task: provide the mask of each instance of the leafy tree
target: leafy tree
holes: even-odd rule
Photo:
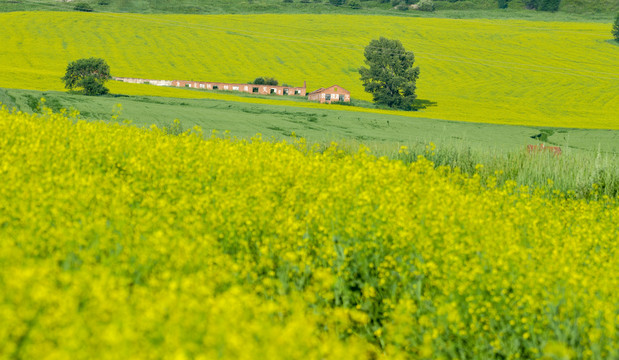
[[[78,11],[89,12],[95,11],[94,10],[90,4],[81,2],[76,4],[75,3],[74,10]]]
[[[619,13],[618,13],[615,20],[612,31],[613,37],[614,35],[615,40],[619,41]]]
[[[361,67],[359,70],[365,91],[371,93],[375,103],[380,104],[399,109],[410,110],[416,97],[415,93],[416,85],[416,81],[419,76],[419,67],[413,67],[415,57],[413,53],[405,50],[403,46],[399,40],[392,40],[381,37],[377,40],[372,40],[365,50],[364,54],[366,59],[364,63],[370,67]]]
[[[418,9],[421,11],[431,12],[434,11],[434,4],[432,0],[421,0],[418,4]]]
[[[65,84],[65,88],[69,89],[82,88],[85,95],[102,95],[107,93],[110,91],[103,85],[105,81],[111,79],[110,72],[110,68],[104,60],[99,58],[90,58],[86,59],[80,59],[70,63],[67,67],[65,75],[62,79]]]
[[[272,77],[258,77],[252,82],[249,83],[253,84],[260,85],[270,85],[277,86],[279,81]]]
[[[498,0],[498,8],[500,9],[504,9],[508,8],[508,4],[510,0]]]
[[[362,8],[362,4],[361,4],[360,0],[349,0],[347,5],[353,9],[360,9]]]
[[[561,1],[562,0],[540,0],[540,4],[539,5],[538,10],[547,11],[552,11],[550,12],[558,11]]]
[[[558,10],[561,2],[561,0],[525,0],[525,6],[529,9],[534,9],[544,11],[553,11],[553,12]]]

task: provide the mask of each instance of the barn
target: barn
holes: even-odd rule
[[[338,85],[333,85],[327,88],[321,88],[312,92],[308,94],[308,100],[313,101],[317,101],[321,103],[346,102],[350,102],[350,92]]]

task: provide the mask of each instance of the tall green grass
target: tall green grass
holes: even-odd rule
[[[340,144],[342,148],[351,153],[357,152],[360,147],[366,147],[374,156],[400,160],[406,163],[411,163],[422,157],[432,161],[435,167],[446,167],[473,176],[479,176],[489,186],[503,186],[510,180],[521,186],[529,187],[529,191],[541,191],[550,196],[560,196],[584,199],[598,199],[606,196],[612,198],[619,197],[619,156],[614,153],[598,151],[580,151],[564,147],[562,154],[557,155],[549,151],[541,151],[529,152],[526,148],[514,149],[475,146],[467,142],[441,139],[441,145],[437,145],[430,141],[426,142],[420,141],[403,143],[397,147],[393,144],[379,143],[364,143],[354,140],[343,139]],[[326,146],[326,142],[317,142],[315,146]]]

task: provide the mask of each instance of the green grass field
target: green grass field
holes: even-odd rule
[[[619,132],[612,130],[550,128],[460,122],[318,108],[301,108],[297,106],[279,106],[210,99],[186,99],[140,96],[117,96],[89,97],[58,92],[44,92],[22,90],[0,89],[0,101],[9,107],[28,112],[34,112],[41,96],[46,99],[45,105],[57,111],[63,108],[78,109],[84,119],[109,121],[131,121],[133,125],[148,127],[154,124],[177,133],[199,126],[207,136],[215,130],[220,134],[246,139],[261,133],[264,139],[292,140],[292,135],[305,138],[308,142],[322,146],[334,141],[354,153],[361,144],[368,147],[373,154],[412,162],[419,154],[427,157],[437,165],[456,167],[469,174],[479,173],[486,179],[497,176],[500,183],[509,180],[534,187],[546,187],[548,178],[553,181],[553,188],[566,192],[571,190],[581,197],[590,197],[593,184],[602,185],[602,193],[614,197],[619,193]],[[557,157],[546,154],[530,155],[525,150],[527,144],[538,144],[540,140],[550,145],[561,146],[564,155]],[[405,154],[400,151],[402,146],[407,147]],[[485,165],[481,173],[477,164]],[[173,126],[174,119],[178,119],[178,125]]]
[[[303,108],[292,105],[280,106],[211,99],[185,99],[143,96],[114,96],[88,97],[76,94],[7,89],[0,89],[0,101],[9,108],[30,112],[34,112],[28,100],[46,98],[45,105],[55,110],[75,108],[85,119],[109,121],[116,114],[118,121],[129,120],[135,125],[148,127],[153,124],[162,127],[170,124],[177,118],[185,130],[198,125],[206,131],[230,132],[233,137],[248,138],[258,133],[263,134],[266,138],[289,139],[292,132],[313,142],[323,143],[331,141],[355,141],[369,145],[380,153],[398,149],[401,145],[412,146],[417,143],[426,146],[430,141],[438,145],[452,146],[456,144],[490,152],[523,150],[527,144],[536,144],[543,140],[548,144],[560,146],[575,152],[598,153],[619,155],[619,131],[595,129],[577,129],[521,126],[450,121],[385,114],[356,112],[321,108]],[[534,138],[538,134],[544,134],[543,139]]]
[[[82,57],[97,56],[107,60],[115,76],[139,77],[161,79],[186,79],[246,82],[258,76],[274,76],[282,82],[298,85],[306,81],[310,90],[335,83],[350,90],[354,98],[369,100],[371,96],[363,91],[357,70],[363,63],[363,48],[372,39],[381,36],[401,39],[406,48],[414,52],[421,70],[417,93],[420,99],[436,102],[436,106],[417,112],[402,114],[413,117],[520,125],[583,128],[619,129],[619,120],[616,114],[619,107],[619,46],[610,41],[609,24],[518,21],[512,20],[474,20],[338,15],[232,15],[210,16],[62,13],[52,12],[1,13],[0,20],[7,30],[0,35],[3,46],[0,56],[0,87],[42,90],[62,90],[61,77],[68,62]],[[111,84],[113,93],[181,97],[215,97],[231,99],[230,95],[209,94],[126,84]],[[256,102],[255,98],[237,100]]]
[[[524,18],[554,20],[582,20],[609,21],[613,13],[619,11],[619,3],[614,0],[563,0],[559,11],[554,13],[533,11],[526,8],[523,0],[510,0],[507,9],[498,9],[497,0],[478,0],[456,1],[434,0],[435,12],[407,11],[395,10],[390,1],[376,0],[363,0],[359,9],[354,9],[349,6],[333,6],[326,0],[311,0],[305,3],[298,0],[287,2],[280,0],[177,0],[173,1],[155,0],[108,0],[103,5],[100,1],[90,0],[81,0],[91,5],[95,12],[124,12],[137,13],[218,14],[290,13],[302,13],[323,14],[327,13],[411,16],[430,16],[464,18]],[[0,0],[0,11],[30,11],[35,10],[52,11],[74,11],[75,4],[49,0]]]

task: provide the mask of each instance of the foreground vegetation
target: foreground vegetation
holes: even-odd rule
[[[527,190],[510,181],[502,186],[481,183],[479,175],[470,176],[434,166],[421,156],[410,163],[371,156],[363,148],[351,155],[334,145],[320,151],[309,149],[301,139],[295,144],[213,137],[205,141],[198,127],[176,137],[163,130],[76,120],[62,115],[11,114],[4,109],[0,114],[0,239],[0,355],[9,358],[71,357],[76,358],[149,358],[167,355],[182,358],[282,358],[335,359],[416,358],[523,359],[546,358],[615,359],[619,348],[616,290],[619,286],[617,244],[619,199],[579,200]]]
[[[306,81],[310,90],[336,83],[350,91],[353,98],[370,101],[372,96],[364,92],[357,69],[363,64],[363,50],[370,40],[382,36],[401,40],[405,48],[414,52],[420,71],[416,92],[418,99],[434,102],[435,106],[406,114],[415,117],[463,121],[580,128],[619,129],[616,110],[619,106],[618,56],[619,48],[612,39],[610,24],[483,20],[467,20],[366,16],[320,15],[233,15],[211,16],[28,12],[0,14],[0,20],[6,28],[0,35],[4,51],[0,53],[0,87],[63,91],[61,77],[69,61],[90,56],[103,58],[110,66],[112,75],[160,79],[190,79],[244,82],[257,76],[273,76],[292,85],[299,85]],[[223,95],[151,86],[109,83],[110,92],[118,94],[187,97],[214,97]],[[337,39],[326,38],[315,28],[325,28],[337,34]],[[258,101],[244,96],[240,101]]]

